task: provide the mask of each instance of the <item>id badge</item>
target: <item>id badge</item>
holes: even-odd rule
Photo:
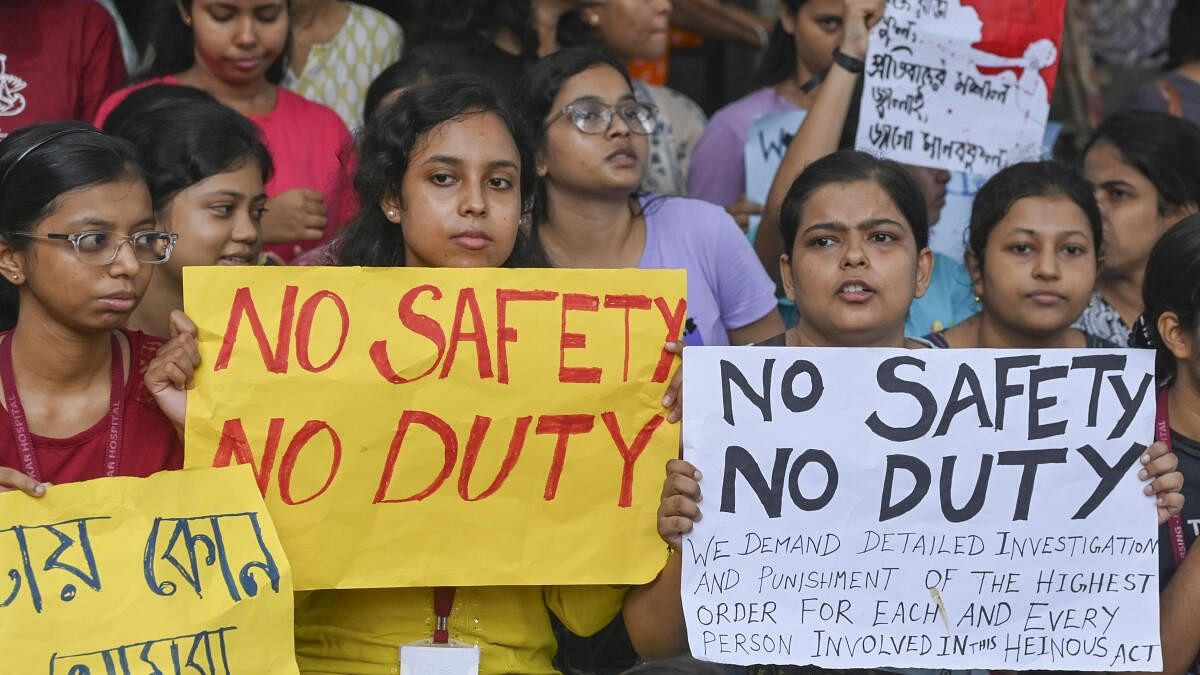
[[[480,647],[457,643],[437,644],[430,642],[419,642],[400,646],[400,675],[478,675],[480,662]]]

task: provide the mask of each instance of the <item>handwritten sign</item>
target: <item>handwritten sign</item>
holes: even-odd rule
[[[661,401],[678,359],[662,347],[679,336],[686,316],[684,272],[647,271],[262,268],[239,271],[188,268],[185,278],[187,312],[199,325],[202,363],[189,398],[186,465],[252,464],[302,589],[398,586],[638,583],[654,578],[666,556],[654,527],[664,465],[678,450],[678,425],[666,423]]]
[[[886,667],[1022,670],[1159,670],[1157,523],[1152,498],[1142,494],[1139,458],[1153,438],[1154,398],[1153,353],[1139,351],[859,350],[844,349],[692,348],[686,351],[684,456],[703,472],[703,518],[685,541],[682,589],[692,653],[702,659],[732,663],[814,664],[829,668]]]
[[[744,161],[746,169],[745,193],[749,202],[765,205],[773,181],[789,145],[807,114],[806,110],[794,110],[760,116],[754,120],[744,148]],[[753,243],[761,220],[761,216],[750,216],[747,235]]]
[[[20,493],[0,494],[0,569],[6,569],[9,583],[0,593],[0,649],[7,672],[59,675],[110,675],[254,672],[284,675],[295,672],[290,569],[249,469],[205,470],[161,473],[148,478],[113,478],[54,486],[39,500]]]
[[[873,30],[868,56],[856,147],[905,163],[988,175],[1015,162],[1039,157],[1059,55],[1065,0],[1041,2],[985,2],[981,0],[888,0],[885,16]]]

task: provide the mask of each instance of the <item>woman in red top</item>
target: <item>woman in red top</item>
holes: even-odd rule
[[[150,391],[167,389],[166,360],[150,365],[163,341],[122,329],[148,285],[154,265],[169,259],[176,236],[157,230],[148,189],[131,144],[77,122],[54,122],[27,126],[0,142],[0,308],[12,329],[0,334],[0,490],[18,489],[36,497],[45,493],[46,485],[115,475],[142,476],[182,466],[182,447],[178,432],[159,409]]]
[[[276,171],[265,188],[269,199],[262,224],[264,248],[277,261],[287,262],[302,252],[319,246],[353,215],[355,207],[349,179],[351,170],[342,166],[343,155],[352,151],[351,137],[340,117],[332,110],[279,86],[287,50],[289,27],[288,1],[282,0],[156,0],[156,20],[150,34],[152,59],[139,75],[141,83],[115,92],[101,105],[95,123],[103,127],[108,115],[133,89],[155,83],[180,84],[205,90],[220,102],[250,118],[260,127]]]

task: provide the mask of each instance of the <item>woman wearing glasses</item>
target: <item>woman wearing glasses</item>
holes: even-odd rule
[[[533,238],[553,267],[687,269],[688,313],[684,339],[685,344],[729,345],[752,343],[782,333],[783,325],[775,306],[774,287],[742,233],[722,208],[695,200],[638,193],[647,160],[649,134],[656,128],[655,109],[635,99],[623,64],[604,53],[586,48],[570,48],[551,54],[530,67],[522,81],[520,98],[526,120],[536,138],[538,178],[532,216]]]
[[[131,145],[78,122],[53,122],[25,127],[0,142],[0,303],[7,313],[16,308],[15,326],[0,335],[0,383],[3,407],[0,419],[0,490],[20,490],[34,496],[44,495],[47,485],[116,475],[139,476],[182,466],[182,447],[177,431],[160,411],[152,393],[167,386],[167,361],[154,359],[163,341],[123,328],[148,286],[154,266],[169,259],[176,236],[157,230],[148,190]]]

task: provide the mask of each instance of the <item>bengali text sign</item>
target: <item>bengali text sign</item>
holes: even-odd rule
[[[1038,2],[990,2],[983,0],[888,0],[884,18],[872,29],[856,143],[858,148],[908,164],[988,175],[1018,161],[1039,159],[1059,59],[1065,0]]]
[[[607,270],[496,270],[319,268],[189,269],[185,272],[186,308],[199,327],[202,363],[188,401],[186,465],[252,464],[301,589],[397,586],[637,583],[654,578],[665,557],[654,526],[664,462],[678,452],[679,425],[666,423],[661,401],[679,360],[663,348],[666,340],[678,338],[687,315],[683,271]]]
[[[1044,350],[1040,351],[736,348],[688,348],[686,354],[684,456],[702,471],[703,517],[685,540],[682,591],[692,652],[701,659],[733,663],[815,664],[833,668],[887,667],[1014,670],[1159,670],[1157,512],[1137,476],[1146,446],[1153,440],[1154,400],[1153,353],[1139,350]]]
[[[7,569],[8,584],[0,594],[0,647],[6,672],[60,675],[131,675],[148,672],[170,675],[246,672],[280,675],[297,674],[293,642],[293,593],[287,561],[251,472],[246,467],[158,473],[148,478],[112,478],[53,486],[39,500],[20,493],[0,494],[0,569]]]

